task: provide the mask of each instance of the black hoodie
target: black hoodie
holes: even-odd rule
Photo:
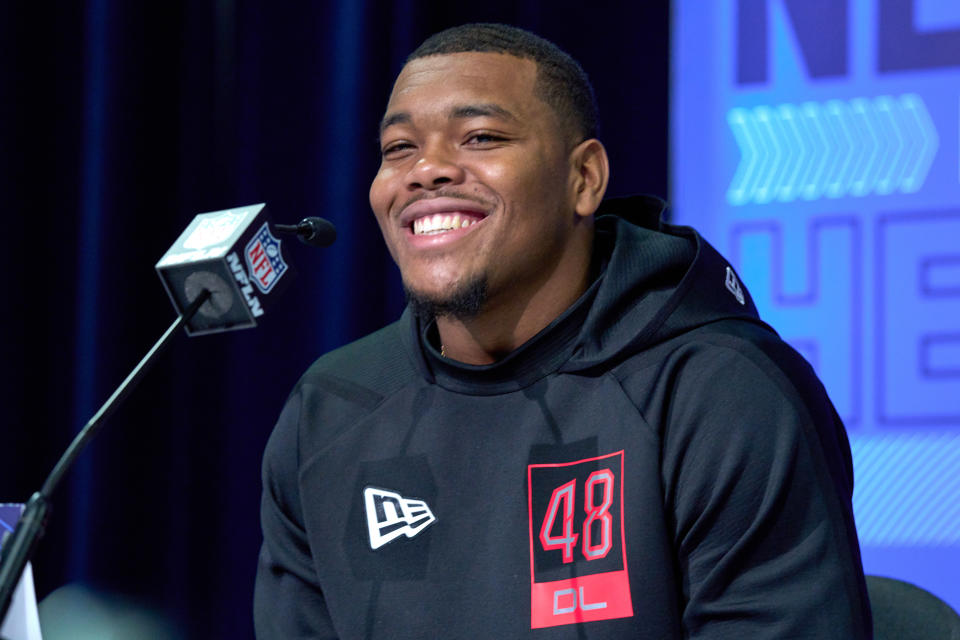
[[[759,320],[754,305],[729,264],[692,229],[661,224],[662,203],[649,197],[604,202],[596,222],[597,279],[575,304],[535,337],[494,365],[471,366],[444,359],[436,348],[434,323],[422,323],[407,310],[398,322],[318,359],[293,390],[267,446],[263,464],[262,547],[253,610],[260,640],[304,638],[869,638],[870,619],[851,507],[852,465],[843,426],[809,365]]]

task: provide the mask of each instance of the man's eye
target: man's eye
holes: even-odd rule
[[[412,144],[404,142],[398,142],[385,146],[381,151],[382,156],[386,157],[397,154],[412,148]]]
[[[481,145],[502,142],[507,139],[498,135],[487,133],[478,133],[470,136],[467,140],[467,145]]]

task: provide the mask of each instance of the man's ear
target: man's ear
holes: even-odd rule
[[[600,205],[607,187],[609,176],[609,162],[605,148],[599,140],[592,138],[579,143],[570,153],[571,173],[575,210],[578,215],[584,217],[592,215]]]

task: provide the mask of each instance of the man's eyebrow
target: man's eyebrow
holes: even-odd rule
[[[380,131],[381,133],[390,126],[398,124],[406,124],[410,123],[412,119],[410,114],[407,112],[396,112],[385,115],[380,125]]]
[[[508,110],[494,103],[479,103],[453,107],[450,112],[450,117],[456,119],[478,117],[499,117],[508,120],[516,121],[518,118]]]
[[[454,106],[449,113],[450,119],[463,119],[475,117],[498,117],[506,120],[517,121],[517,117],[507,109],[494,103],[479,103],[473,104]],[[380,124],[380,134],[388,127],[399,124],[408,124],[412,122],[412,118],[409,112],[402,111],[386,114]]]

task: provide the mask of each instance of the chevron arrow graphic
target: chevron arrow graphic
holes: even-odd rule
[[[886,96],[796,104],[764,105],[751,108],[736,107],[728,112],[727,121],[742,156],[727,190],[727,201],[734,206],[815,199],[917,192],[921,189],[938,150],[939,136],[925,103],[918,94],[905,94],[898,97]]]

